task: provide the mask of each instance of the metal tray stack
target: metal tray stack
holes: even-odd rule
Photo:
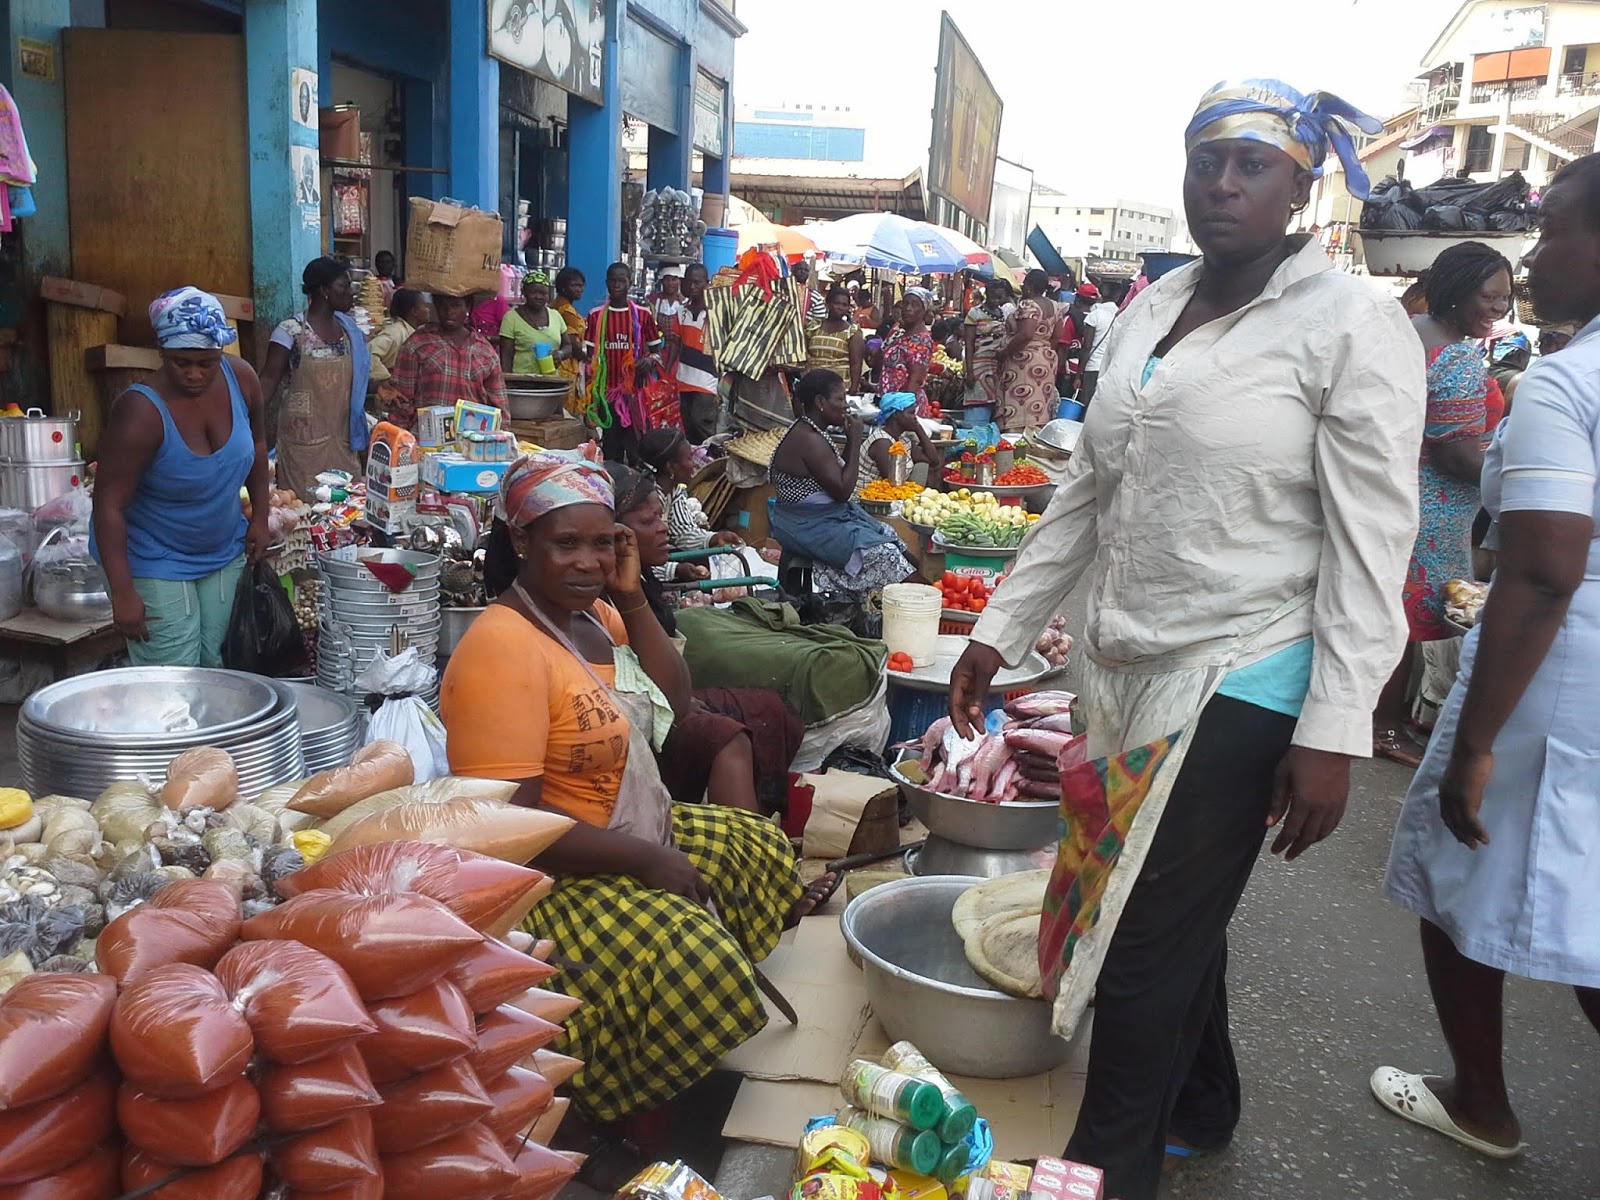
[[[289,682],[297,700],[297,712],[307,776],[347,764],[362,743],[366,726],[366,712],[355,699],[318,686],[308,681]]]
[[[361,699],[355,678],[382,652],[392,656],[398,647],[416,647],[423,662],[430,667],[436,663],[441,631],[440,586],[441,557],[411,550],[344,547],[315,557],[322,584],[318,597],[319,630],[317,683],[324,689]],[[366,563],[384,563],[405,566],[413,575],[410,585],[394,593],[367,568]],[[438,678],[422,698],[432,705],[437,705]]]
[[[18,758],[27,790],[36,795],[53,793],[93,799],[113,782],[145,779],[159,784],[173,758],[198,746],[228,750],[239,772],[239,796],[250,800],[279,783],[303,777],[305,772],[295,691],[283,682],[235,671],[180,667],[140,667],[97,672],[64,680],[36,691],[20,708],[17,725]]]

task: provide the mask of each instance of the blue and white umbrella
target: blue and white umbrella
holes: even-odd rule
[[[816,244],[818,251],[831,258],[860,263],[870,267],[911,274],[932,273],[951,273],[979,266],[989,261],[988,252],[955,231],[889,213],[864,213],[829,222],[803,226],[803,232]]]

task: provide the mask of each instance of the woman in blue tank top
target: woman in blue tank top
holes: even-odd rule
[[[156,298],[149,311],[163,361],[159,372],[117,397],[103,441],[94,495],[91,548],[106,572],[116,628],[126,636],[132,664],[221,666],[220,651],[244,558],[259,559],[268,545],[267,457],[259,380],[249,364],[222,351],[237,338],[215,297],[187,286]],[[246,522],[238,495],[247,486],[254,517]]]

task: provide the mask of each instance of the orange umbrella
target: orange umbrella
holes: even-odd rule
[[[814,242],[797,229],[763,220],[743,223],[737,226],[739,253],[751,248],[776,244],[785,257],[794,258],[816,252],[817,248]]]

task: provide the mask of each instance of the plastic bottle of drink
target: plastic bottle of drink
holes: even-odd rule
[[[873,1161],[930,1177],[940,1164],[945,1148],[933,1132],[925,1130],[919,1131],[894,1120],[848,1107],[840,1117],[840,1122],[862,1134],[869,1140]]]
[[[946,1110],[945,1116],[935,1128],[942,1142],[952,1144],[962,1141],[971,1130],[978,1115],[975,1107],[965,1095],[951,1085],[947,1078],[930,1063],[910,1041],[896,1042],[885,1054],[883,1062],[886,1067],[929,1083],[938,1088]]]
[[[865,1059],[856,1059],[847,1066],[841,1079],[841,1091],[846,1101],[858,1108],[911,1125],[919,1130],[928,1130],[939,1124],[946,1116],[944,1099],[937,1086],[899,1071],[895,1071]]]

